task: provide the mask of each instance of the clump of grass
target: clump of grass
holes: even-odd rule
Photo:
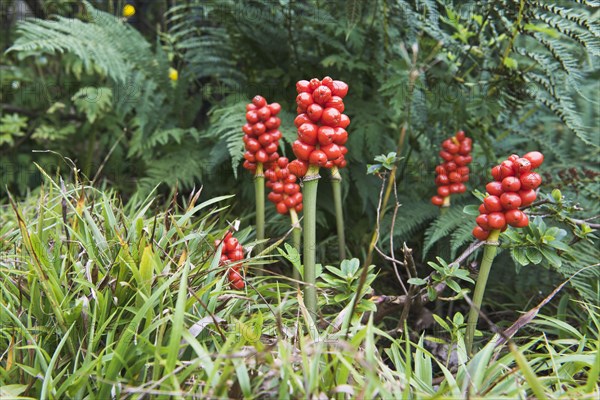
[[[140,397],[227,398],[381,398],[427,398],[435,396],[522,397],[531,396],[593,398],[598,395],[598,309],[586,305],[592,330],[584,336],[563,320],[539,319],[532,323],[544,324],[544,334],[536,334],[511,351],[492,340],[469,361],[461,335],[447,346],[458,349],[459,365],[450,366],[428,351],[423,338],[415,344],[407,334],[397,337],[375,325],[364,311],[348,319],[349,335],[345,337],[339,318],[350,305],[352,293],[340,293],[341,288],[321,286],[328,294],[321,297],[323,317],[329,324],[316,330],[294,284],[277,277],[265,276],[249,278],[245,291],[231,291],[223,268],[219,266],[220,250],[213,247],[213,239],[222,237],[228,227],[221,217],[229,197],[180,199],[180,212],[154,204],[153,198],[133,199],[124,205],[116,194],[86,186],[61,185],[49,178],[41,191],[23,202],[15,202],[0,209],[2,256],[0,260],[0,398],[136,398]],[[245,265],[260,264],[261,260],[249,259]],[[560,332],[554,339],[548,326]],[[243,244],[247,231],[238,232]]]

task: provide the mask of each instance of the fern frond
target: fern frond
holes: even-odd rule
[[[467,219],[467,215],[462,212],[462,207],[452,207],[443,215],[442,215],[433,222],[425,232],[425,240],[423,254],[423,258],[425,258],[432,246],[443,238],[448,238],[453,231],[464,224]]]

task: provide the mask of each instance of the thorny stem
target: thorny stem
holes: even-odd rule
[[[300,228],[298,216],[295,210],[293,208],[289,210],[292,227],[292,236],[293,246],[299,253],[301,250],[301,228]],[[293,267],[293,279],[297,282],[299,279],[299,273],[297,269]]]
[[[264,182],[263,164],[258,162],[254,178],[255,194],[256,216],[256,238],[259,242],[264,239],[265,217]],[[257,245],[257,253],[260,253],[262,249],[262,244]],[[258,271],[257,274],[261,274]]]
[[[316,208],[318,183],[320,176],[318,167],[311,165],[304,179],[303,203],[304,207],[303,232],[304,236],[303,253],[304,277],[305,285],[304,294],[306,307],[310,315],[316,320],[317,310],[316,275],[315,267],[316,261]]]
[[[339,259],[343,261],[346,257],[345,246],[346,248],[345,240],[344,223],[344,219],[341,194],[341,183],[342,179],[339,170],[336,166],[331,169],[331,174],[333,194],[335,210],[336,221],[338,241],[339,253]]]
[[[473,304],[470,309],[468,317],[465,340],[467,353],[471,355],[474,336],[485,289],[493,261],[497,251],[498,243],[498,239],[500,234],[500,230],[493,230],[490,234],[484,248],[483,256],[477,280],[473,297]]]

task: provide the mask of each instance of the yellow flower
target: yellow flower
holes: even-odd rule
[[[122,15],[127,18],[128,18],[134,15],[136,11],[134,6],[130,4],[125,4],[122,11]]]
[[[169,68],[169,78],[173,81],[177,81],[178,79],[178,72],[177,70],[173,68]]]

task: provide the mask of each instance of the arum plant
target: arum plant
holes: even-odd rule
[[[288,166],[288,159],[285,157],[280,157],[276,163],[272,163],[271,167],[265,171],[265,176],[268,180],[266,185],[271,191],[268,196],[269,200],[276,205],[277,212],[284,215],[289,214],[292,227],[292,235],[294,248],[300,252],[301,234],[297,212],[303,211],[303,196],[301,192],[300,186],[297,182],[297,176],[289,171]],[[298,271],[294,268],[293,273],[294,279],[299,280]]]
[[[243,166],[253,174],[254,178],[256,213],[256,237],[258,241],[264,240],[265,225],[264,208],[264,195],[265,181],[264,171],[275,161],[279,158],[277,151],[282,134],[278,129],[281,123],[280,119],[276,116],[281,110],[281,106],[277,103],[268,104],[263,96],[257,95],[252,100],[246,107],[246,117],[247,123],[243,125],[242,129],[244,133],[243,139],[246,151],[244,155],[245,161]]]
[[[304,235],[303,256],[305,286],[304,291],[306,308],[313,318],[317,313],[316,274],[316,212],[317,192],[320,167],[330,168],[337,167],[342,167],[346,165],[345,155],[348,151],[344,145],[347,140],[348,134],[345,128],[349,125],[350,119],[343,113],[344,107],[343,99],[348,91],[348,85],[340,81],[334,81],[331,77],[326,77],[321,80],[315,78],[310,81],[303,80],[296,83],[296,87],[298,94],[296,101],[299,113],[294,122],[298,130],[298,139],[293,144],[292,148],[297,159],[291,162],[288,168],[290,172],[299,177],[304,177],[304,210],[303,231]]]
[[[522,158],[515,154],[491,169],[491,174],[494,180],[486,185],[487,194],[479,208],[480,215],[476,219],[477,226],[473,230],[473,235],[478,239],[486,242],[482,261],[473,296],[473,305],[469,314],[465,339],[468,353],[471,352],[475,330],[488,278],[497,249],[499,236],[509,225],[516,228],[522,228],[529,225],[529,217],[518,207],[527,207],[535,201],[537,195],[535,191],[541,183],[541,176],[532,170],[542,165],[544,157],[540,152],[535,151],[525,154]]]

